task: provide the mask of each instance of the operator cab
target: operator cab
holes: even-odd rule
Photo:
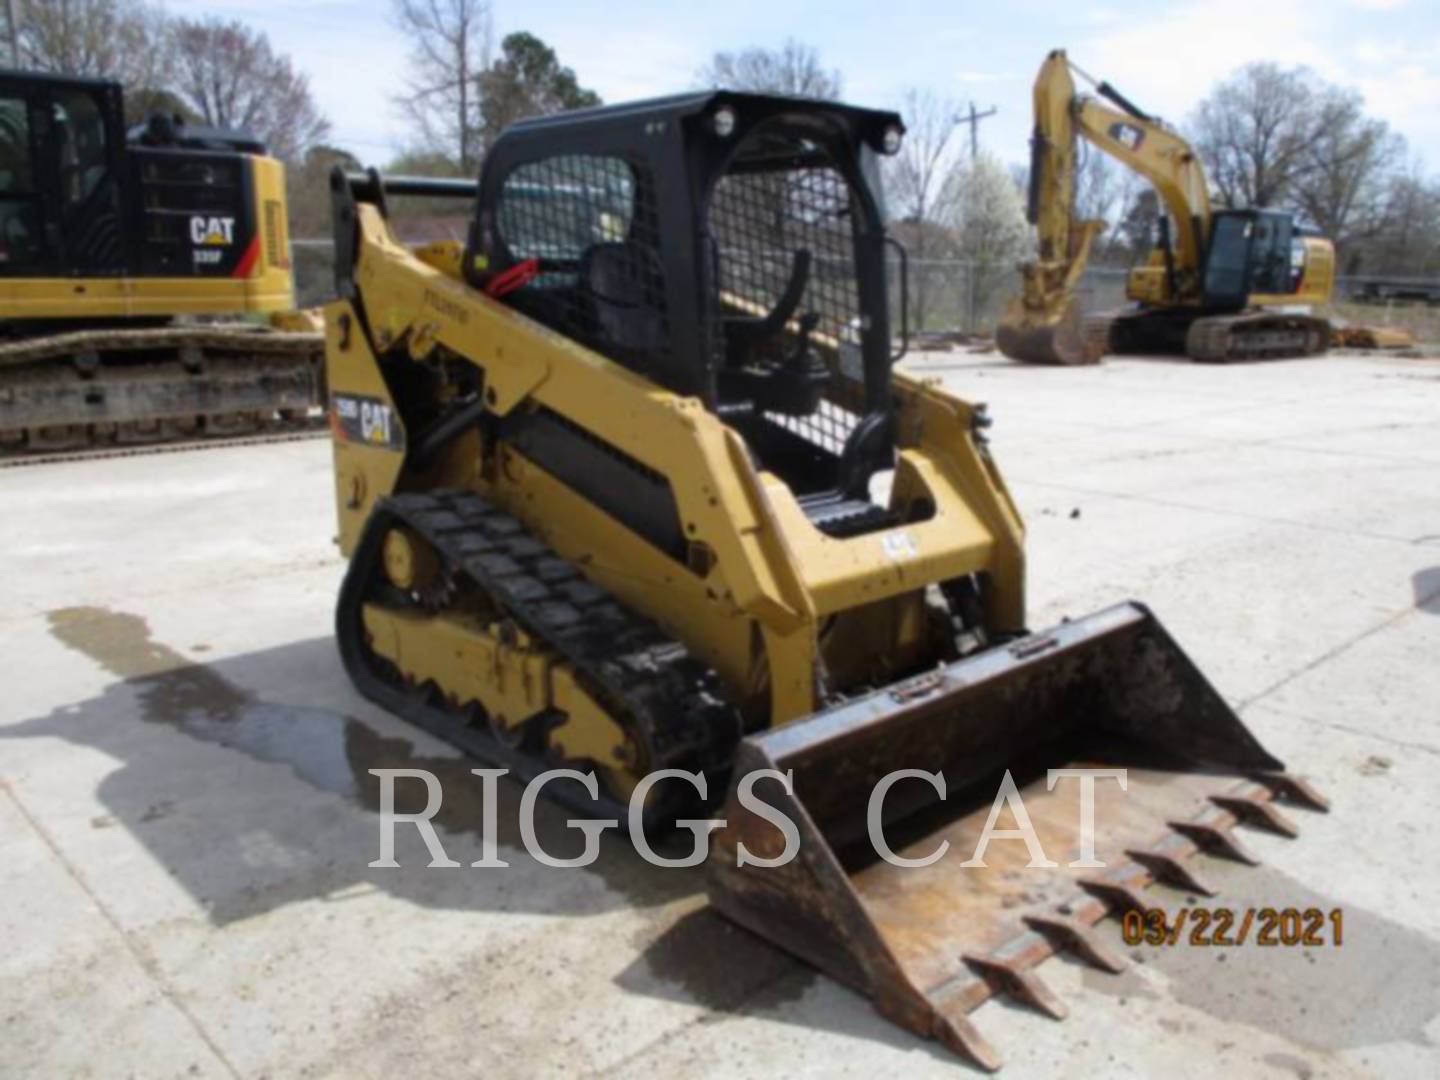
[[[1296,272],[1296,249],[1300,251],[1299,268],[1303,272],[1304,248],[1294,233],[1293,220],[1289,214],[1265,210],[1222,210],[1215,213],[1208,247],[1204,277],[1205,304],[1218,310],[1239,310],[1247,306],[1251,294],[1280,295],[1295,293],[1302,275]]]
[[[110,80],[0,70],[0,277],[230,277],[244,263],[256,226],[250,177],[242,155],[264,155],[264,145],[245,133],[192,126],[160,116],[126,134],[121,86]],[[283,229],[283,205],[275,203],[276,229]]]
[[[826,531],[879,527],[868,501],[868,480],[895,460],[889,371],[893,361],[886,282],[886,243],[875,155],[897,150],[904,129],[897,115],[825,102],[715,91],[535,118],[509,126],[486,155],[465,271],[477,287],[522,264],[532,263],[528,282],[505,297],[509,304],[677,393],[696,396],[741,434],[761,467],[780,475]]]
[[[122,259],[118,217],[120,204],[116,181],[123,138],[120,87],[110,81],[0,71],[0,276],[61,274],[69,271],[103,274],[117,269]]]

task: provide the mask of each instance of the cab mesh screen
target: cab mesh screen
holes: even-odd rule
[[[859,417],[841,402],[852,399],[839,393],[838,374],[842,367],[857,377],[860,310],[855,261],[852,192],[839,170],[818,162],[818,149],[802,140],[771,135],[742,149],[733,168],[717,182],[709,210],[709,227],[717,249],[720,316],[764,316],[777,306],[791,281],[797,252],[808,251],[811,259],[808,279],[788,330],[767,345],[775,355],[794,345],[798,321],[809,313],[819,318],[810,340],[838,376],[819,408],[808,417],[767,414],[767,418],[829,453],[838,454]]]
[[[670,344],[653,186],[639,167],[614,156],[558,155],[516,167],[504,181],[496,222],[505,248],[514,263],[538,259],[540,275],[510,296],[511,303],[558,331],[640,371],[647,371]]]

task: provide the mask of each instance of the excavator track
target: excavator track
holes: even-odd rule
[[[364,696],[480,759],[508,769],[523,782],[548,769],[583,764],[556,760],[545,752],[543,722],[522,745],[509,745],[492,733],[476,703],[453,703],[440,687],[411,685],[391,663],[370,648],[363,621],[366,603],[406,603],[384,576],[382,547],[389,531],[400,526],[419,537],[440,558],[445,578],[454,586],[468,584],[482,591],[503,615],[569,665],[635,742],[638,773],[670,768],[706,773],[711,803],[722,799],[740,726],[739,716],[723,699],[715,675],[652,622],[632,612],[527,531],[522,523],[489,501],[464,490],[401,494],[380,501],[370,514],[341,589],[337,610],[337,636],[343,663]],[[661,828],[694,806],[690,785],[668,784],[645,809],[646,828]],[[588,816],[626,815],[626,805],[605,791],[598,802],[556,786],[555,799]]]
[[[243,324],[99,328],[66,331],[0,343],[0,453],[45,453],[161,443],[177,439],[230,438],[257,432],[278,422],[288,426],[304,422],[309,409],[323,404],[323,337],[317,333],[277,331]]]
[[[1325,320],[1312,316],[1253,311],[1227,316],[1210,316],[1196,319],[1187,330],[1185,345],[1187,355],[1193,360],[1201,362],[1225,362],[1306,357],[1320,355],[1328,350],[1330,333],[1329,325]]]

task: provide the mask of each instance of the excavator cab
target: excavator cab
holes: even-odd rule
[[[116,317],[172,314],[164,305],[211,313],[268,311],[288,308],[293,300],[285,236],[282,172],[258,141],[245,133],[183,125],[163,116],[126,131],[121,86],[110,80],[27,73],[0,72],[0,277],[139,278],[130,308],[96,297],[79,304],[70,285],[50,293],[32,288],[28,307],[0,310],[0,318]],[[195,278],[214,283],[191,288],[181,283]],[[261,233],[267,234],[268,250],[261,251]]]
[[[1209,239],[1204,275],[1205,305],[1217,311],[1239,311],[1248,305],[1251,293],[1278,294],[1293,292],[1296,283],[1292,276],[1293,218],[1287,213],[1262,210],[1229,210],[1215,213]]]

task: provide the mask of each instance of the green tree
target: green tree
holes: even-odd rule
[[[600,105],[602,100],[597,93],[580,85],[574,70],[561,64],[554,49],[529,32],[516,32],[502,39],[500,56],[481,73],[478,80],[482,141],[487,147],[509,123],[528,117]]]

